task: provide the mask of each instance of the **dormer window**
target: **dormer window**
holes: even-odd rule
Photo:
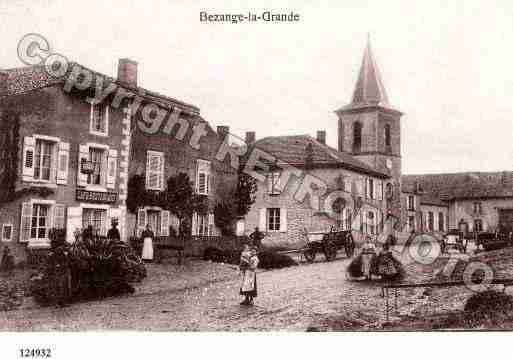
[[[108,127],[109,107],[103,104],[91,104],[90,125],[90,133],[101,136],[108,136]]]
[[[269,195],[278,195],[281,193],[280,186],[280,177],[281,173],[279,172],[274,172],[269,174],[267,178],[268,192]]]

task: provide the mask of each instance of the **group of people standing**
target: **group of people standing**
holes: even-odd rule
[[[380,251],[378,252],[375,244],[370,236],[366,236],[365,240],[362,246],[360,254],[354,259],[353,259],[348,268],[349,275],[352,277],[362,277],[366,280],[371,280],[373,275],[385,280],[393,280],[401,278],[404,274],[404,271],[402,265],[392,254],[391,248],[395,243],[395,238],[392,236],[388,236]]]

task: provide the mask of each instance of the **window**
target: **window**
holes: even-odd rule
[[[214,213],[204,214],[199,214],[195,212],[193,215],[192,223],[193,221],[192,230],[192,234],[198,236],[211,236],[215,235]]]
[[[12,224],[4,224],[2,225],[1,240],[4,241],[11,241],[12,239],[12,232],[13,228]]]
[[[208,216],[206,215],[198,215],[198,235],[203,236],[208,236],[209,230]]]
[[[91,104],[90,127],[90,132],[93,134],[105,136],[108,135],[108,116],[109,112],[108,107],[102,104]]]
[[[170,212],[165,210],[160,210],[159,207],[153,207],[151,208],[140,208],[137,213],[137,235],[140,236],[145,229],[147,225],[149,225],[155,236],[169,236],[169,231],[171,225],[178,234],[179,229],[179,219],[175,216],[171,216]]]
[[[481,202],[474,202],[473,205],[473,210],[474,214],[482,214],[482,206]]]
[[[55,148],[55,144],[54,142],[38,139],[36,142],[35,150],[34,167],[34,179],[39,180],[46,181],[50,181],[54,179],[53,162]]]
[[[362,126],[360,122],[356,122],[354,123],[353,132],[353,152],[360,152],[361,150],[362,130]]]
[[[415,209],[415,199],[413,195],[409,195],[408,198],[408,210],[410,211],[414,211]]]
[[[444,221],[445,217],[443,212],[439,212],[438,215],[438,230],[442,232],[446,229],[445,228]]]
[[[93,233],[104,236],[107,231],[107,209],[85,208],[84,207],[82,217],[82,224],[84,229],[90,226],[93,228]]]
[[[50,206],[43,204],[33,204],[32,211],[32,216],[30,234],[30,239],[35,240],[47,239],[48,232],[50,224],[50,219],[49,212]]]
[[[268,230],[271,231],[280,231],[280,224],[281,220],[280,215],[280,209],[278,208],[268,208],[267,211],[267,216]]]
[[[92,166],[92,173],[88,175],[87,183],[94,185],[105,185],[105,171],[106,153],[105,149],[100,148],[90,147],[89,150],[89,160]]]
[[[147,154],[146,179],[146,188],[152,190],[164,190],[164,154],[161,152],[152,151],[148,151]]]
[[[386,124],[384,128],[385,146],[385,150],[388,152],[392,151],[391,150],[391,136],[390,125],[388,124]]]
[[[275,173],[270,173],[267,178],[268,182],[268,194],[273,195],[279,195],[280,193],[280,175],[282,175],[278,172],[273,172]]]
[[[428,230],[430,231],[434,231],[434,213],[430,211],[429,213],[428,211]]]
[[[483,230],[483,224],[481,219],[478,219],[474,220],[474,231],[477,232],[482,232]]]
[[[345,216],[345,225],[344,230],[351,230],[352,226],[352,212],[350,208],[346,208],[345,211],[346,215]]]
[[[161,227],[161,211],[155,210],[148,210],[146,211],[147,219],[147,224],[149,224],[151,229],[154,233],[155,236],[159,236],[161,235],[160,231]]]
[[[197,163],[196,191],[199,195],[210,195],[210,178],[211,174],[210,163],[209,161],[202,160],[198,160]]]

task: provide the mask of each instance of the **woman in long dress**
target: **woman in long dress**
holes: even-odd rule
[[[368,236],[365,242],[362,247],[361,257],[362,265],[362,270],[363,274],[367,280],[371,280],[371,268],[372,262],[376,254],[375,245],[373,244],[370,236]]]
[[[253,300],[257,295],[257,285],[256,270],[258,266],[259,262],[256,249],[255,247],[250,247],[246,245],[241,255],[240,265],[240,269],[242,274],[242,279],[240,291],[240,295],[246,296],[241,305],[253,305]]]
[[[141,236],[143,240],[143,242],[142,259],[145,261],[152,261],[154,257],[154,253],[153,244],[154,234],[149,224],[147,224],[146,229],[142,232]]]

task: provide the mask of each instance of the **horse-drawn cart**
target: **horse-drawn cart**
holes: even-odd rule
[[[305,230],[307,245],[302,249],[304,256],[308,262],[314,262],[317,253],[323,253],[327,261],[335,260],[338,250],[344,249],[348,258],[354,256],[355,244],[351,231],[347,230],[338,231],[332,226],[329,232],[308,232]]]

